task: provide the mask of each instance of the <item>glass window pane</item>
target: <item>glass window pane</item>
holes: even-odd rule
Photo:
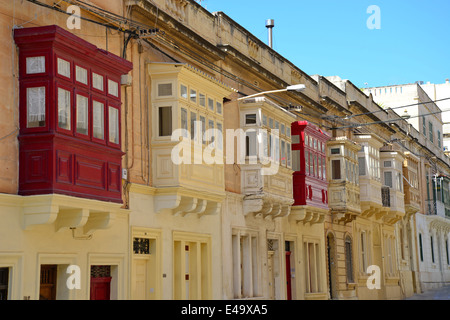
[[[60,58],[58,58],[57,61],[57,70],[58,74],[62,75],[66,77],[70,78],[71,74],[70,67],[70,62]]]
[[[216,102],[216,111],[218,114],[222,114],[222,103],[218,102]]]
[[[187,114],[187,110],[183,108],[181,108],[181,129],[183,129],[183,137],[188,137],[188,123]]]
[[[172,96],[172,84],[170,83],[166,83],[162,84],[158,84],[158,96]]]
[[[172,107],[168,106],[170,107],[159,107],[159,136],[171,136],[172,134]]]
[[[186,98],[187,100],[187,87],[185,85],[181,85],[180,88],[180,95],[182,98]]]
[[[92,75],[92,79],[93,83],[92,84],[93,88],[103,91],[104,89],[104,77],[98,74],[94,73]]]
[[[217,142],[217,146],[219,150],[222,150],[223,148],[223,128],[221,123],[217,123],[217,132],[218,136],[216,136]]]
[[[281,143],[281,163],[282,165],[286,165],[286,144],[284,140],[282,140]]]
[[[206,118],[204,116],[200,116],[201,128],[201,136],[200,138],[203,144],[207,143],[206,142],[205,136],[206,128]]]
[[[112,143],[118,144],[119,142],[119,110],[113,107],[109,107],[109,141]]]
[[[191,112],[191,118],[190,127],[191,139],[196,140],[197,136],[196,124],[197,118],[197,114],[193,112]]]
[[[214,110],[214,100],[210,98],[208,98],[208,107],[210,110]]]
[[[247,125],[252,124],[256,124],[257,121],[255,120],[257,119],[256,114],[247,114],[245,117],[245,124]]]
[[[118,97],[119,93],[119,90],[118,83],[114,81],[108,79],[108,93],[113,96]]]
[[[45,56],[41,56],[37,57],[27,57],[26,60],[26,73],[28,74],[32,74],[45,73]]]
[[[204,94],[200,93],[199,96],[199,102],[200,106],[205,107],[206,105],[206,96]]]
[[[87,73],[87,69],[77,66],[76,67],[76,75],[75,73],[76,81],[77,81],[86,85],[88,84],[88,80],[87,77],[88,77]]]
[[[45,87],[35,87],[31,88],[27,88],[27,128],[44,127],[46,123],[45,122],[45,114],[46,98],[46,94]]]
[[[98,139],[104,139],[104,104],[100,102],[94,100],[93,103],[93,137],[97,138]]]
[[[197,93],[196,91],[191,89],[190,92],[190,98],[191,102],[196,103],[197,103]]]
[[[61,88],[58,88],[58,126],[63,129],[70,130],[71,128],[71,96],[70,92]]]
[[[84,96],[80,95],[76,95],[76,132],[81,134],[88,135],[88,98]]]

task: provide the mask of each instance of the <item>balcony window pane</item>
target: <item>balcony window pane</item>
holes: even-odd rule
[[[197,136],[196,124],[197,118],[197,114],[193,112],[191,112],[190,130],[191,138],[192,140],[196,140]]]
[[[337,180],[341,179],[341,161],[339,160],[332,160],[332,178],[333,180]]]
[[[70,67],[70,62],[60,58],[58,58],[57,61],[57,66],[58,74],[62,75],[66,77],[70,78],[71,74]]]
[[[58,126],[63,129],[70,130],[71,128],[71,96],[70,92],[61,88],[58,88]]]
[[[45,87],[35,87],[31,88],[27,88],[27,128],[44,127],[46,123],[45,122],[46,91]]]
[[[217,141],[217,146],[219,150],[223,150],[223,127],[221,123],[217,123],[217,129],[219,136],[216,137]]]
[[[187,110],[183,108],[181,108],[181,129],[183,129],[183,137],[188,137],[188,118],[187,120],[188,115]]]
[[[204,94],[200,93],[199,96],[199,102],[200,106],[205,107],[206,105],[206,96]]]
[[[76,132],[84,135],[88,135],[88,98],[81,95],[77,95],[76,98]]]
[[[113,96],[118,97],[119,94],[118,83],[114,81],[108,79],[108,93]]]
[[[93,88],[97,89],[101,91],[105,90],[104,89],[104,77],[98,74],[94,73],[92,75],[92,84]]]
[[[45,56],[41,56],[37,57],[27,57],[26,60],[26,73],[28,74],[32,74],[45,73]]]
[[[287,143],[287,166],[290,167],[291,167],[291,144],[289,143]]]
[[[197,103],[197,93],[196,91],[191,89],[190,92],[190,98],[191,102],[196,103]]]
[[[218,102],[216,102],[216,111],[218,114],[222,114],[222,103]]]
[[[389,187],[391,188],[393,187],[392,178],[392,172],[388,171],[389,172],[384,172],[384,185]]]
[[[87,69],[77,66],[76,67],[76,75],[75,73],[76,81],[77,81],[86,85],[88,84],[88,80],[87,77],[88,77],[87,73]]]
[[[180,96],[183,98],[187,99],[187,87],[184,85],[180,85]]]
[[[205,136],[206,128],[206,118],[204,116],[200,116],[201,128],[201,136],[200,138],[203,144],[206,144]]]
[[[159,136],[171,136],[172,134],[172,107],[168,106],[169,107],[159,107]]]
[[[162,84],[158,84],[158,96],[172,96],[172,84],[170,83],[166,83]]]
[[[119,110],[113,107],[109,107],[109,140],[111,143],[118,144],[119,142]]]
[[[286,165],[286,145],[285,141],[282,140],[281,143],[281,163],[282,165]]]
[[[99,139],[104,139],[104,104],[100,102],[94,100],[93,105],[93,137]]]
[[[247,114],[245,117],[245,124],[248,125],[256,124],[256,114]]]

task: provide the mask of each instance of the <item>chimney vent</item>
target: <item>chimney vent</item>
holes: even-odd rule
[[[273,48],[273,35],[272,30],[274,26],[274,20],[272,19],[267,19],[266,22],[266,28],[268,28],[268,38],[269,42],[268,44],[270,48]]]

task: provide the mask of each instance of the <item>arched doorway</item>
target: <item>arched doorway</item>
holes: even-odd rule
[[[337,299],[337,291],[336,270],[336,266],[337,262],[336,257],[336,243],[334,235],[330,232],[327,236],[327,263],[328,283],[329,295],[330,299]]]

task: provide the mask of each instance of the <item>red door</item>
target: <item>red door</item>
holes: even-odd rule
[[[286,251],[286,278],[287,296],[287,300],[292,300],[292,296],[291,277],[291,266],[290,257],[291,253],[290,251]]]
[[[92,300],[110,300],[110,289],[111,277],[99,277],[97,278],[91,277],[90,298]]]

